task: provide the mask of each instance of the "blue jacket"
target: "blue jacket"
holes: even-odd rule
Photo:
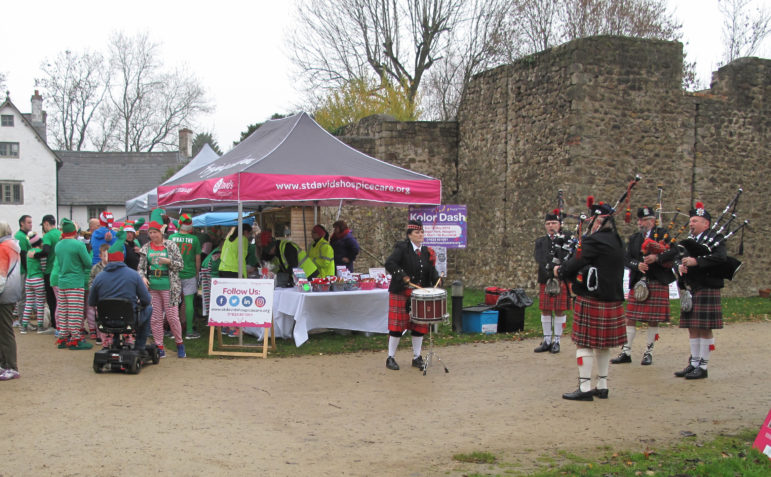
[[[116,233],[112,233],[112,238],[109,242],[105,240],[105,235],[113,230],[105,226],[102,226],[95,230],[92,235],[90,242],[92,254],[92,266],[97,264],[101,259],[99,250],[102,244],[107,243],[112,246],[117,239]]]
[[[138,297],[143,309],[151,304],[151,297],[143,281],[137,271],[130,268],[123,262],[110,262],[105,267],[94,279],[93,283],[89,291],[88,304],[91,306],[97,306],[98,302],[103,299],[107,299],[120,298],[135,302]]]

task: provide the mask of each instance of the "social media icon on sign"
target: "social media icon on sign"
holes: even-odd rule
[[[223,295],[221,295],[216,298],[216,304],[219,306],[224,306],[227,302],[227,298]]]
[[[242,300],[242,304],[244,307],[248,307],[252,305],[252,298],[249,296],[245,296]]]
[[[240,302],[240,301],[239,297],[234,295],[235,296],[230,297],[229,302],[230,305],[233,306],[238,306]]]

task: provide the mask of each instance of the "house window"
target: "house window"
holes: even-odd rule
[[[0,204],[23,204],[23,188],[21,183],[17,182],[0,182]]]
[[[13,127],[14,125],[14,116],[12,115],[0,115],[0,125],[4,127]]]
[[[19,142],[0,142],[0,157],[6,157],[19,158]]]
[[[108,206],[104,205],[102,206],[89,206],[87,210],[88,214],[88,218],[98,218],[102,211],[109,210],[111,209]]]

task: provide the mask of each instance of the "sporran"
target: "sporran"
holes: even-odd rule
[[[559,281],[555,278],[549,278],[545,285],[545,292],[550,296],[556,296],[560,294],[561,289]]]
[[[647,285],[647,281],[643,278],[636,283],[633,288],[633,294],[635,301],[639,302],[643,302],[647,300],[649,296],[649,289]]]
[[[680,297],[681,311],[686,312],[686,313],[692,311],[693,305],[692,293],[688,290],[682,290]]]

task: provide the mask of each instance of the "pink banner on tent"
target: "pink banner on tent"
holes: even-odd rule
[[[158,187],[158,204],[162,205],[209,200],[222,201],[260,201],[269,202],[311,200],[358,200],[374,202],[411,204],[439,204],[441,200],[441,181],[436,179],[416,180],[398,180],[344,176],[313,176],[273,174],[260,174],[240,173],[241,190],[239,195],[239,175],[236,174],[219,178],[214,178],[194,183]]]
[[[238,174],[204,180],[199,182],[166,186],[158,186],[158,205],[164,205],[180,202],[204,200],[233,201],[238,201]]]
[[[441,199],[441,181],[435,179],[421,180],[396,180],[342,176],[308,176],[298,175],[252,174],[244,173],[241,177],[241,200],[292,201],[300,197],[304,200],[346,199],[379,202],[404,203],[439,203]]]

